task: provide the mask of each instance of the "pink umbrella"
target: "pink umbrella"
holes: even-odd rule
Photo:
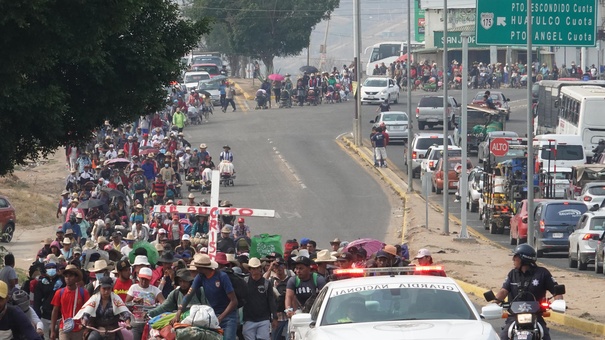
[[[345,247],[344,251],[349,251],[350,247],[362,248],[366,251],[368,256],[369,256],[377,252],[383,248],[385,244],[384,242],[375,239],[367,238],[363,238],[351,242]]]
[[[267,78],[274,81],[282,81],[286,78],[282,75],[278,74],[270,74]]]

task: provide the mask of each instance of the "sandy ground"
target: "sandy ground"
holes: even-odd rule
[[[512,254],[509,250],[494,246],[478,238],[476,242],[466,242],[454,241],[460,231],[460,225],[450,220],[450,236],[443,235],[443,214],[429,209],[429,227],[425,228],[425,202],[416,195],[410,195],[405,208],[407,215],[407,227],[406,238],[410,246],[410,254],[415,254],[419,248],[427,248],[433,253],[433,257],[436,262],[444,266],[448,275],[466,282],[495,291],[499,290],[507,274],[512,268]],[[603,278],[594,278],[576,271],[571,271],[554,268],[548,268],[559,283],[566,285],[566,293],[565,298],[568,307],[567,314],[600,323],[605,323],[605,293],[602,288],[604,283]]]

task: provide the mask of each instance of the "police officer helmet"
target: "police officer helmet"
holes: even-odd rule
[[[522,262],[522,264],[535,263],[537,259],[537,254],[535,249],[529,245],[527,244],[521,244],[516,247],[513,253],[514,256],[519,256]]]

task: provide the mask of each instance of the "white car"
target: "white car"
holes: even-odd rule
[[[198,92],[202,92],[204,91],[209,93],[211,97],[213,105],[216,106],[220,105],[220,83],[216,81],[208,80],[203,80],[199,82],[197,88]]]
[[[421,178],[427,173],[432,173],[439,159],[443,158],[444,146],[442,145],[436,145],[429,147],[425,155],[425,157],[421,162]],[[456,146],[448,145],[448,157],[462,157],[462,149]]]
[[[388,275],[374,276],[331,281],[320,291],[309,313],[294,314],[290,323],[290,338],[298,340],[306,339],[310,340],[347,339],[353,340],[366,339],[394,340],[405,339],[454,339],[495,340],[499,338],[493,327],[488,323],[484,322],[466,294],[452,278],[428,275]],[[371,268],[364,271],[393,269],[397,268]]]
[[[584,213],[581,217],[573,232],[569,236],[569,264],[570,268],[576,267],[580,270],[586,270],[588,264],[594,264],[595,260],[595,255],[598,241],[605,230],[605,211],[601,210],[600,211],[588,212]]]
[[[483,168],[479,167],[476,167],[469,171],[468,178],[467,201],[466,208],[472,212],[476,212],[479,211],[479,202],[482,196],[483,182]]]
[[[361,103],[374,103],[379,104],[388,100],[391,103],[398,103],[399,99],[399,87],[392,78],[385,77],[370,77],[365,80],[361,88]]]
[[[585,203],[589,208],[595,205],[601,205],[605,198],[605,182],[599,181],[601,182],[590,182],[586,183],[582,189],[580,196],[577,197],[577,199]]]
[[[209,80],[211,75],[207,72],[199,71],[193,71],[191,72],[187,72],[184,74],[183,81],[188,92],[197,88],[199,81],[205,80]]]
[[[389,140],[402,140],[407,142],[409,131],[408,133],[409,118],[406,112],[399,111],[389,111],[385,112],[382,112],[375,117],[375,119],[370,121],[370,122],[374,127],[378,127],[384,123],[389,136]]]

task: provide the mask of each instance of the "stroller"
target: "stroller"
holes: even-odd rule
[[[317,96],[316,92],[314,88],[309,88],[309,90],[307,92],[307,97],[306,99],[307,105],[311,105],[311,104],[315,106],[318,103]]]
[[[282,90],[280,94],[280,99],[279,108],[283,108],[284,107],[288,108],[292,107],[292,101],[290,93],[288,90]]]
[[[325,99],[327,103],[329,103],[333,104],[335,100],[334,98],[336,92],[333,86],[331,85],[330,84],[327,88],[327,91],[325,95]]]
[[[202,123],[202,119],[197,108],[193,105],[188,106],[187,115],[190,123],[194,125],[198,125]]]
[[[267,94],[265,90],[261,89],[259,89],[256,93],[256,98],[257,106],[256,105],[255,109],[268,109],[267,103],[268,99],[267,98]]]
[[[222,185],[226,187],[229,186],[234,186],[235,172],[234,168],[233,163],[227,160],[224,160],[219,163],[218,169],[220,173],[220,181],[219,185]]]

